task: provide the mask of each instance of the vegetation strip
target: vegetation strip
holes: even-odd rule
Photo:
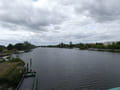
[[[1,70],[0,75],[0,89],[5,89],[11,87],[13,88],[16,87],[16,86],[21,78],[21,77],[24,72],[25,68],[24,67],[24,63],[21,59],[17,58],[14,58],[9,61],[5,61],[0,63],[0,72]]]
[[[116,52],[120,52],[120,41],[116,41],[118,42],[112,42],[98,43],[83,43],[73,44],[71,41],[69,44],[61,43],[57,45],[53,45],[39,46],[42,47],[49,47],[53,48],[51,47],[60,48],[78,48],[82,50],[88,50],[99,51],[103,51]]]

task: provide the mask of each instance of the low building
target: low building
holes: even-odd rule
[[[105,42],[102,44],[107,45],[113,45],[111,44],[116,43],[118,42],[114,42],[110,41],[112,42]]]

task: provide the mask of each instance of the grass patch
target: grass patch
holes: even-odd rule
[[[13,62],[3,62],[1,63],[0,64],[0,79],[3,78],[10,72],[15,68],[16,68],[16,67],[18,63],[16,62],[11,63]]]
[[[21,59],[17,58],[15,58],[13,59],[8,62],[4,62],[0,63],[0,84],[2,85],[3,84],[7,84],[8,87],[11,86],[13,87],[17,85],[21,77],[24,72],[25,68],[24,67],[24,63]]]

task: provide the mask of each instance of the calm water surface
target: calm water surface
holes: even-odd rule
[[[29,62],[29,59],[32,58],[32,65],[34,70],[37,71],[38,76],[39,80],[38,87],[39,89],[37,90],[78,90],[82,89],[89,90],[103,90],[108,88],[120,86],[120,53],[101,52],[93,51],[82,50],[72,49],[68,49],[50,48],[37,48],[33,50],[32,51],[32,52],[21,54],[20,53],[20,57],[26,62]]]

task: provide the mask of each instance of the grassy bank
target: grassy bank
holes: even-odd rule
[[[8,62],[4,62],[0,63],[0,72],[1,70],[0,75],[0,89],[3,89],[4,90],[5,88],[14,87],[17,85],[23,73],[25,68],[24,67],[24,62],[18,58],[15,58],[13,59]]]

